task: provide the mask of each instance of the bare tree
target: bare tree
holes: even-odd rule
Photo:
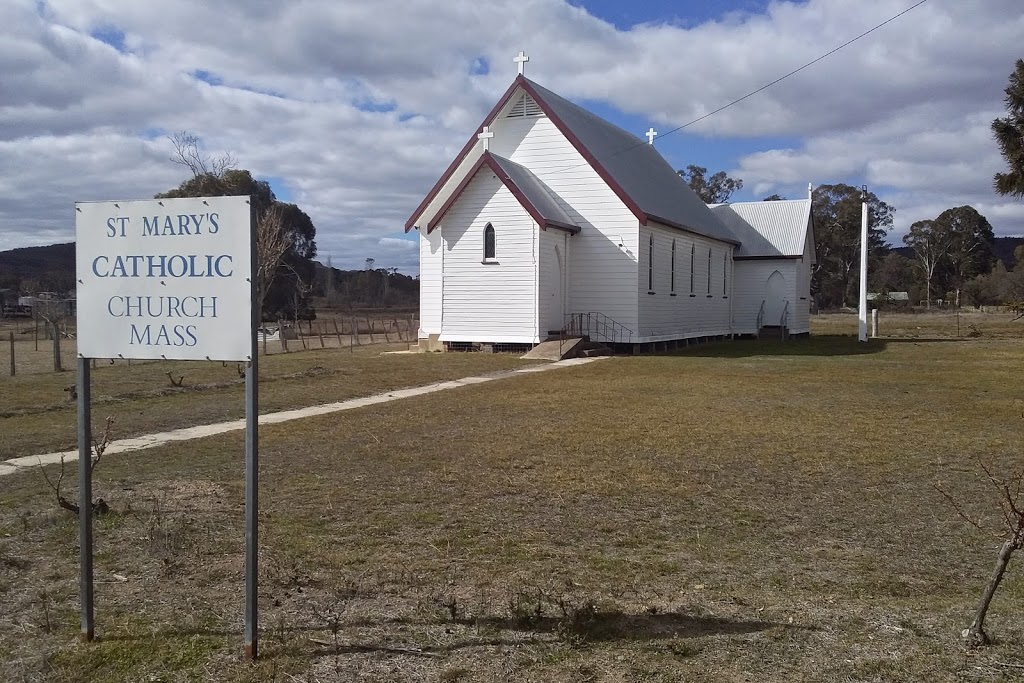
[[[950,234],[945,225],[935,220],[923,220],[912,224],[908,233],[903,239],[904,243],[912,248],[925,278],[926,284],[926,296],[927,308],[930,308],[932,283],[935,272],[939,264],[948,257],[951,240]]]
[[[978,462],[988,481],[996,491],[1001,518],[1001,529],[997,531],[988,528],[979,520],[969,515],[960,504],[937,483],[935,487],[953,507],[959,516],[976,529],[993,536],[1001,542],[993,572],[976,607],[972,623],[960,633],[965,643],[972,648],[988,644],[989,638],[984,629],[984,623],[993,598],[1003,578],[1013,553],[1024,545],[1024,505],[1021,501],[1022,487],[1024,483],[1024,465],[1005,478],[998,477],[979,457]]]
[[[63,495],[61,488],[65,472],[65,459],[61,456],[59,473],[55,481],[50,478],[42,464],[40,464],[40,470],[47,483],[55,493],[58,505],[62,508],[71,512],[77,516],[80,512],[81,501],[77,504],[70,501]],[[113,417],[106,417],[103,434],[93,441],[93,451],[94,455],[89,464],[91,474],[99,464],[112,439]],[[89,503],[93,514],[106,514],[109,510],[109,505],[101,498]]]
[[[285,231],[280,208],[272,206],[257,217],[256,230],[257,267],[256,281],[259,289],[257,296],[260,311],[282,263],[283,256],[291,245],[291,241]]]
[[[199,138],[194,134],[184,131],[180,131],[168,137],[171,142],[174,150],[170,160],[186,167],[191,171],[194,177],[198,177],[202,175],[220,176],[226,171],[236,168],[238,162],[230,152],[226,152],[216,157],[210,157],[201,150]]]

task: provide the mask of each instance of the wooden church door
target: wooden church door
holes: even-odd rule
[[[780,325],[781,317],[783,313],[786,301],[786,296],[785,292],[786,286],[785,278],[780,271],[776,270],[772,272],[767,281],[765,291],[765,313],[763,323],[766,326],[776,326]]]

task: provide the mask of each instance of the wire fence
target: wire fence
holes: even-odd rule
[[[346,315],[337,314],[314,320],[265,322],[256,335],[261,355],[269,355],[325,349],[335,349],[352,352],[359,347],[377,344],[410,343],[417,341],[419,323],[414,315],[383,316],[379,315]],[[62,372],[74,369],[77,349],[73,322],[54,326],[42,321],[15,318],[11,319],[0,319],[0,378],[37,374]],[[117,360],[130,366],[133,361]],[[109,359],[96,359],[101,362]]]

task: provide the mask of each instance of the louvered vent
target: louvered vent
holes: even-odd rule
[[[543,113],[536,101],[529,95],[524,93],[506,116],[506,118],[512,118],[533,117],[542,116]]]

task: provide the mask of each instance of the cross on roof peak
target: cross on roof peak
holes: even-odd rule
[[[652,127],[644,134],[647,136],[649,144],[653,146],[654,138],[659,134]]]
[[[524,75],[525,69],[525,63],[530,61],[530,58],[526,55],[524,51],[520,51],[516,57],[512,60],[518,65],[518,72],[520,75]]]
[[[483,150],[488,152],[489,148],[489,140],[494,137],[494,133],[490,130],[488,126],[484,126],[481,132],[476,137],[483,142]]]

